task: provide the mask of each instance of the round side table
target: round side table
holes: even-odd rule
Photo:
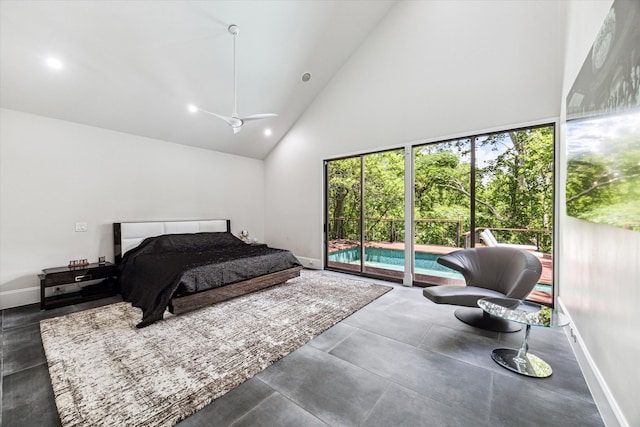
[[[568,316],[545,306],[509,298],[483,298],[478,301],[478,306],[487,313],[493,316],[526,325],[524,340],[519,349],[501,348],[492,350],[492,359],[501,366],[516,373],[532,377],[543,378],[549,377],[552,373],[550,365],[537,356],[529,352],[528,340],[532,326],[548,328],[565,327],[569,322]]]

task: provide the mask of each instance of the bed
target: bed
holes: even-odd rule
[[[113,223],[115,261],[119,271],[119,283],[123,299],[142,309],[142,320],[136,327],[142,328],[162,319],[166,309],[177,315],[284,282],[299,275],[302,266],[290,251],[268,247],[263,244],[247,244],[230,233],[230,220],[202,220],[198,221],[133,222]]]

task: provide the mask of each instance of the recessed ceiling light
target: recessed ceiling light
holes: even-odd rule
[[[58,59],[57,58],[49,57],[48,59],[47,57],[46,63],[48,66],[54,69],[61,69],[63,66],[62,62]]]
[[[188,111],[192,113],[194,113],[198,112],[198,107],[190,104],[190,105],[187,106]]]
[[[311,78],[311,74],[308,72],[307,72],[302,75],[301,80],[304,82],[308,82]]]
[[[270,136],[272,134],[272,130],[268,128],[264,130],[264,135],[266,136]]]

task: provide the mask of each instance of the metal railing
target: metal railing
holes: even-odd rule
[[[470,247],[470,232],[463,232],[463,219],[415,219],[414,225],[415,244],[425,244],[455,247]],[[540,251],[550,253],[552,249],[552,230],[546,229],[535,229],[492,227],[477,227],[475,233],[475,244],[481,243],[480,234],[484,229],[489,229],[500,243],[535,245]],[[365,218],[364,239],[365,242],[373,241],[395,243],[393,242],[405,242],[404,218]],[[329,219],[328,234],[328,240],[360,240],[361,229],[359,218],[338,217]]]
[[[417,219],[414,223],[415,244],[429,244],[461,247],[462,237],[463,221],[458,219]],[[365,218],[365,229],[364,241],[405,242],[404,218]],[[360,218],[351,218],[339,217],[337,218],[329,218],[328,239],[333,240],[341,239],[354,240],[360,240]]]

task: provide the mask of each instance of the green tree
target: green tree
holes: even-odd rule
[[[404,219],[404,150],[394,150],[366,155],[364,159],[365,166],[364,171],[365,208],[364,215],[366,219],[365,228],[366,239],[379,241],[390,240],[403,240],[402,235]]]
[[[418,147],[414,153],[415,164],[414,171],[414,207],[416,243],[421,244],[437,244],[449,246],[458,246],[461,242],[457,240],[459,229],[459,221],[463,221],[465,229],[469,229],[469,187],[470,167],[468,154],[471,141],[466,140],[452,141]]]
[[[328,162],[327,169],[329,185],[328,188],[328,215],[331,221],[329,225],[329,236],[330,240],[337,239],[359,239],[359,227],[351,218],[359,218],[360,204],[360,161],[359,157],[352,157]]]
[[[478,144],[480,148],[489,148],[499,152],[496,156],[486,162],[486,166],[477,168],[476,186],[476,197],[480,203],[477,207],[477,224],[492,227],[528,229],[550,229],[552,224],[553,210],[553,127],[543,127],[495,134],[480,140]]]
[[[553,214],[553,127],[541,127],[491,135],[476,138],[476,154],[483,159],[475,168],[476,178],[476,227],[551,230]],[[472,139],[459,139],[414,148],[414,216],[416,220],[416,242],[454,246],[460,243],[456,239],[460,221],[468,232],[470,225],[471,170],[470,155]],[[364,156],[364,196],[365,235],[368,240],[394,240],[403,229],[404,207],[404,150],[393,150]],[[360,174],[360,156],[329,162],[329,217],[334,218],[330,238],[359,238]],[[514,243],[531,243],[536,234],[515,233],[505,238]],[[550,240],[544,244],[544,250],[550,250],[551,244]],[[346,232],[347,218],[351,218]]]

